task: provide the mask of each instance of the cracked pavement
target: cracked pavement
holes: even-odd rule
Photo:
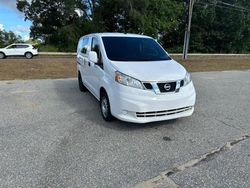
[[[0,187],[94,187],[223,187],[249,187],[250,183],[250,89],[250,71],[233,71],[229,72],[192,73],[192,77],[197,91],[197,103],[194,115],[190,117],[181,119],[140,125],[121,122],[117,120],[111,123],[104,122],[100,115],[98,103],[90,93],[79,93],[76,79],[13,81],[0,81],[0,88],[0,175]]]

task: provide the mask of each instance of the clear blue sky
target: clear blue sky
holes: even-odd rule
[[[31,25],[31,22],[29,21],[24,21],[24,15],[16,9],[16,0],[0,0],[0,29],[4,29],[6,31],[10,31],[10,30],[19,35],[22,36],[23,39],[28,39],[29,37],[30,30],[29,29]]]

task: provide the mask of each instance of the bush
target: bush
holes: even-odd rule
[[[36,45],[36,46],[39,50],[41,52],[59,52],[59,51],[58,47],[52,45],[48,45],[38,44],[40,45]]]

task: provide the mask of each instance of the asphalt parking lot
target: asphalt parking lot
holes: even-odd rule
[[[14,188],[19,187],[44,187],[48,188],[59,187],[115,187],[194,187],[249,187],[250,181],[250,71],[232,71],[230,72],[215,72],[193,73],[192,77],[197,91],[197,103],[194,115],[190,117],[181,119],[140,125],[121,122],[117,120],[111,123],[104,122],[100,115],[98,103],[90,93],[83,93],[79,92],[76,79],[43,80],[5,81],[0,82],[0,179],[0,187]]]

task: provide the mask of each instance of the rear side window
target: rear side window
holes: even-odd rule
[[[18,49],[23,48],[28,48],[30,46],[26,45],[16,45],[16,48],[20,48]]]

